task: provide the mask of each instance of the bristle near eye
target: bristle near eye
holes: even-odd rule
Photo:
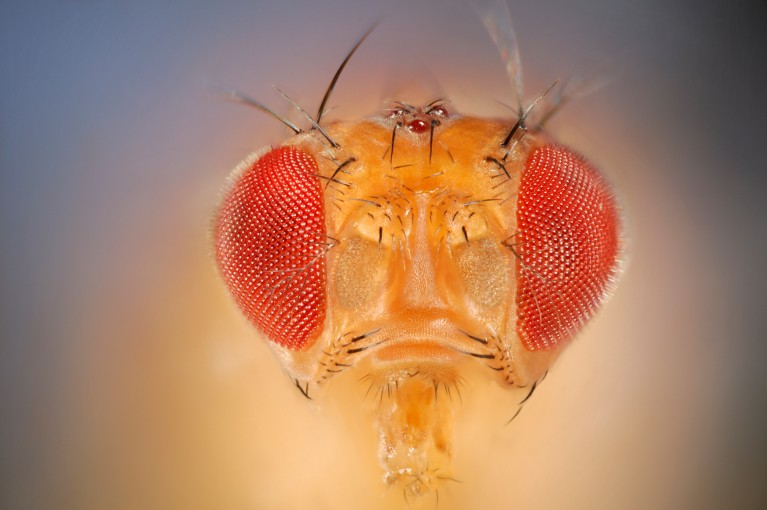
[[[620,217],[610,186],[597,170],[575,153],[561,146],[548,145],[537,149],[530,157],[520,183],[517,219],[519,234],[516,246],[518,283],[517,297],[518,333],[527,350],[553,349],[568,341],[594,313],[604,298],[616,273],[619,253]]]

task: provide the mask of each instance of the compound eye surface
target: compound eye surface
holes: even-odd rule
[[[214,243],[215,257],[221,274],[241,311],[271,341],[293,350],[306,349],[316,338],[324,322],[326,310],[326,267],[325,254],[328,248],[322,190],[317,176],[318,168],[316,162],[308,153],[292,147],[281,147],[270,151],[259,158],[246,160],[234,173],[234,179],[224,196],[214,223]]]
[[[527,350],[554,349],[573,337],[593,314],[604,299],[617,275],[620,245],[620,215],[610,186],[599,172],[581,157],[565,147],[549,145],[536,149],[531,155],[521,179],[517,211],[518,234],[513,244],[517,259],[517,331]]]

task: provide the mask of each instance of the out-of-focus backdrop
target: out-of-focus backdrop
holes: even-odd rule
[[[331,102],[333,118],[354,118],[375,113],[385,98],[449,97],[461,113],[506,117],[512,91],[496,50],[477,18],[462,2],[389,2],[337,0],[330,2],[102,2],[80,1],[2,2],[0,16],[0,506],[5,509],[399,508],[405,500],[382,489],[371,432],[341,395],[314,404],[301,398],[269,351],[235,311],[216,276],[208,249],[208,221],[228,172],[250,151],[283,139],[286,130],[260,112],[221,101],[210,89],[234,86],[287,114],[290,110],[271,87],[278,84],[312,112],[342,57],[372,22],[383,20],[349,65]],[[766,209],[764,31],[756,8],[713,2],[592,1],[511,2],[529,99],[554,81],[602,67],[609,85],[568,105],[549,125],[554,136],[588,156],[608,174],[623,198],[631,242],[629,269],[611,304],[563,356],[519,417],[509,426],[500,388],[470,387],[457,416],[456,467],[461,483],[447,484],[440,494],[440,508],[609,509],[767,508],[767,349],[765,342]]]

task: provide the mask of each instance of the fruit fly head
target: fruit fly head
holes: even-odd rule
[[[296,133],[279,146],[265,149],[247,158],[233,173],[214,221],[214,251],[219,270],[238,307],[278,354],[286,370],[306,397],[342,371],[359,371],[382,396],[387,387],[388,401],[378,406],[382,461],[388,482],[403,485],[414,494],[430,488],[426,475],[440,458],[449,463],[449,424],[450,410],[435,399],[439,387],[455,386],[467,364],[484,364],[501,385],[534,388],[561,351],[591,318],[617,279],[621,245],[621,217],[610,186],[600,172],[580,155],[526,124],[528,109],[514,119],[487,119],[459,115],[444,100],[418,106],[396,101],[370,119],[320,123],[325,102],[343,66],[335,76],[310,131],[301,131],[286,119],[280,119]],[[423,435],[402,433],[405,426],[428,429]],[[275,115],[263,105],[238,95],[238,99]]]
[[[620,217],[609,184],[593,166],[573,151],[527,129],[519,129],[505,147],[503,142],[513,122],[453,116],[442,101],[421,108],[399,103],[373,119],[329,124],[325,129],[335,146],[316,130],[298,134],[282,145],[248,157],[234,173],[215,220],[215,255],[224,280],[244,314],[277,349],[295,380],[320,385],[339,369],[371,356],[379,363],[409,364],[415,359],[451,364],[468,357],[490,365],[506,383],[525,386],[540,378],[561,348],[582,328],[604,298],[617,274],[620,240]]]

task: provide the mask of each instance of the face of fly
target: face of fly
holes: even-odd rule
[[[621,245],[620,215],[608,182],[585,159],[515,119],[487,119],[458,116],[441,100],[420,107],[396,102],[371,119],[332,123],[295,135],[280,146],[262,151],[245,160],[232,176],[214,224],[215,255],[223,278],[243,313],[269,341],[304,394],[339,373],[362,365],[368,374],[389,374],[412,370],[427,371],[436,384],[454,381],[466,363],[482,363],[503,385],[524,386],[535,383],[606,298],[618,274]]]

